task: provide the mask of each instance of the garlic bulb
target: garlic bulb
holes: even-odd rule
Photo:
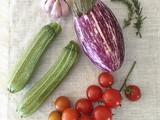
[[[72,0],[41,0],[41,6],[44,11],[48,13],[54,18],[58,18],[62,16],[66,16],[70,13],[72,5]]]

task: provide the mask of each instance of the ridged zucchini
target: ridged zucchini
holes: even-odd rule
[[[73,66],[77,60],[79,53],[79,46],[74,41],[70,41],[68,45],[62,50],[58,58],[54,64],[50,69],[44,76],[41,80],[36,83],[23,97],[19,104],[18,103],[17,112],[21,117],[26,117],[34,113],[44,102],[51,94],[54,90],[61,82]]]
[[[23,89],[29,81],[32,73],[33,73],[34,70],[39,59],[46,48],[51,41],[54,40],[55,36],[61,31],[61,26],[54,22],[41,28],[41,29],[31,42],[24,52],[24,53],[20,59],[17,63],[10,75],[9,80],[7,86],[8,84],[8,91],[12,93],[15,93]]]

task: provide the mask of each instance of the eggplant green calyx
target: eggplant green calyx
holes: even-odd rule
[[[73,0],[74,7],[73,8],[73,12],[75,16],[81,16],[79,15],[84,14],[92,10],[93,7],[97,0]]]

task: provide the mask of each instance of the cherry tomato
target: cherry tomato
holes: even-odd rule
[[[114,108],[118,107],[121,103],[122,99],[122,97],[119,91],[115,89],[108,89],[103,93],[102,98],[102,100],[105,105],[110,108]]]
[[[80,113],[88,115],[90,113],[91,113],[92,108],[92,104],[91,101],[87,100],[89,99],[83,98],[81,99],[80,99],[76,102],[75,107],[78,111]]]
[[[62,120],[62,118],[61,114],[57,111],[52,111],[49,115],[48,120]]]
[[[62,114],[62,120],[79,120],[79,114],[77,110],[73,108],[68,108],[64,110]]]
[[[101,87],[107,87],[111,86],[114,82],[114,78],[110,73],[102,72],[98,77],[98,81]]]
[[[81,116],[79,120],[93,120],[93,118],[89,116],[85,115],[84,115],[82,116]]]
[[[112,120],[112,111],[108,108],[105,106],[100,105],[95,108],[94,109],[92,115],[93,115],[93,119],[96,120]]]
[[[125,94],[128,100],[135,101],[139,100],[141,97],[141,92],[139,87],[135,85],[129,85],[125,90]]]
[[[54,103],[57,110],[61,112],[62,112],[66,109],[70,107],[70,101],[67,97],[63,96],[61,96],[57,98]]]
[[[91,102],[95,102],[100,100],[102,96],[102,90],[99,86],[93,85],[92,85],[88,87],[87,90],[87,97]]]

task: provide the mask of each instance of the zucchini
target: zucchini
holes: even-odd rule
[[[67,74],[73,66],[77,60],[79,53],[79,46],[74,41],[70,41],[66,47],[62,50],[58,58],[54,64],[50,69],[43,77],[43,78],[36,83],[22,98],[16,109],[17,113],[22,117],[27,117],[35,112],[44,102],[51,94],[54,90],[62,81]]]
[[[46,48],[51,41],[54,40],[55,36],[61,31],[61,26],[54,22],[41,28],[41,29],[31,42],[22,55],[22,56],[17,63],[10,75],[9,80],[7,84],[8,88],[8,91],[12,93],[15,93],[23,89],[29,81],[32,73],[33,73],[34,70],[39,59]]]

